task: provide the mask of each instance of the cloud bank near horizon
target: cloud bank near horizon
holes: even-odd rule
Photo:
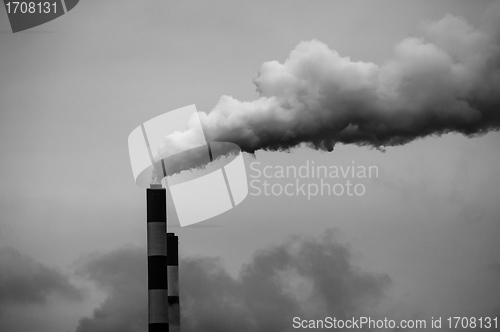
[[[27,330],[40,326],[35,314],[45,305],[50,306],[62,300],[66,303],[76,303],[84,301],[84,291],[73,284],[69,276],[58,269],[41,263],[11,247],[1,247],[0,252],[0,331],[16,331]]]
[[[390,283],[389,276],[373,274],[359,270],[353,263],[349,250],[335,240],[332,232],[328,232],[320,239],[295,238],[284,243],[256,252],[252,260],[242,268],[240,275],[236,278],[229,274],[217,258],[181,258],[180,272],[182,330],[187,332],[202,331],[232,332],[237,331],[292,331],[292,317],[297,316],[319,318],[331,315],[346,317],[362,314],[369,306],[377,303],[383,296],[384,290]],[[94,312],[92,316],[81,318],[76,332],[99,331],[135,332],[144,330],[147,325],[147,285],[145,248],[127,247],[99,256],[95,256],[88,261],[83,271],[92,280],[108,292],[108,297]]]

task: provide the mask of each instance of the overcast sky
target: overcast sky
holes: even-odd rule
[[[473,37],[478,30],[491,44],[488,76],[478,88],[474,79],[462,81],[471,91],[500,96],[499,36],[487,29],[500,21],[500,9],[491,1],[161,1],[104,1],[82,0],[73,10],[52,22],[12,35],[5,10],[0,8],[0,283],[0,331],[50,331],[147,331],[145,191],[134,184],[128,153],[127,137],[135,127],[159,114],[195,103],[199,112],[210,112],[224,95],[243,101],[257,101],[256,80],[264,62],[284,63],[299,43],[317,40],[342,57],[382,66],[397,62],[400,43],[413,37],[425,40],[426,27],[433,27],[453,36],[453,22],[460,22]],[[499,132],[492,131],[470,138],[457,133],[433,135],[382,150],[339,143],[331,153],[298,146],[289,152],[263,151],[244,155],[249,180],[266,166],[306,165],[378,167],[378,177],[353,180],[366,188],[363,196],[250,195],[238,207],[193,227],[180,228],[169,196],[169,224],[179,237],[180,249],[182,323],[186,331],[293,331],[291,318],[316,319],[328,316],[346,318],[364,316],[393,319],[427,319],[454,316],[500,316],[500,218]],[[475,54],[474,61],[483,59],[472,44],[459,45],[461,52]],[[267,179],[282,186],[296,179]],[[498,119],[498,107],[488,114]],[[408,72],[421,70],[409,63]],[[334,185],[340,179],[325,179]],[[444,78],[437,88],[450,82]]]

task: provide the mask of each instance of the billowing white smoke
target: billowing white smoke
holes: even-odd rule
[[[462,18],[448,15],[436,22],[421,23],[418,36],[408,37],[395,46],[393,58],[380,65],[369,62],[354,62],[348,57],[343,57],[323,43],[316,40],[299,43],[283,64],[273,61],[264,63],[254,81],[261,98],[248,102],[240,101],[230,96],[222,96],[210,113],[200,113],[200,119],[208,141],[223,141],[236,143],[245,151],[288,149],[303,143],[315,148],[331,151],[336,143],[354,144],[379,147],[404,144],[418,138],[452,132],[472,135],[500,129],[500,17],[497,11],[488,23],[476,30]],[[194,138],[189,125],[186,130],[167,137],[160,150],[170,153]]]

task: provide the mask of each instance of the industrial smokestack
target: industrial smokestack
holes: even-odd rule
[[[179,283],[178,260],[178,237],[173,233],[167,233],[167,267],[168,289],[168,315],[170,332],[180,332],[180,314],[179,291]]]
[[[168,294],[167,263],[166,205],[166,190],[159,184],[151,184],[151,188],[146,190],[147,196],[147,241],[148,263],[148,332],[169,332],[168,311]]]

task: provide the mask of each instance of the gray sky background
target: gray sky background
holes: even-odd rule
[[[146,319],[144,304],[146,263],[145,193],[133,183],[126,138],[135,127],[161,113],[195,103],[199,111],[209,112],[223,94],[250,101],[259,97],[252,82],[263,62],[275,60],[282,62],[299,42],[317,38],[345,57],[381,64],[392,56],[394,45],[415,32],[420,22],[438,20],[448,13],[465,18],[470,25],[478,26],[486,14],[499,13],[492,1],[251,1],[189,1],[175,2],[82,0],[71,12],[51,22],[22,33],[11,34],[5,10],[0,10],[0,317],[1,331],[143,331]],[[382,152],[354,146],[339,146],[331,153],[299,148],[290,153],[257,151],[255,158],[245,154],[248,175],[255,174],[249,167],[252,162],[260,162],[260,169],[267,165],[299,165],[314,161],[316,165],[377,165],[380,178],[363,180],[367,190],[363,197],[297,197],[249,196],[237,208],[203,223],[206,227],[171,228],[179,235],[182,261],[181,300],[185,292],[185,325],[187,331],[288,331],[292,324],[283,311],[273,312],[275,322],[255,308],[259,294],[275,307],[285,308],[311,319],[323,315],[367,315],[400,319],[458,316],[491,316],[500,314],[500,223],[499,132],[472,138],[452,134],[420,140]],[[307,294],[302,301],[283,296],[281,287],[265,293],[267,278],[277,273],[296,294]],[[231,314],[242,319],[218,327],[209,325],[210,318],[231,316],[223,310],[235,303],[248,310]],[[208,288],[219,289],[224,299],[210,314],[197,305],[203,301],[218,301],[217,293],[204,293]],[[96,308],[113,316],[113,322],[102,322],[92,314]],[[328,294],[328,276],[333,276],[331,289],[350,290],[340,294]],[[169,210],[169,223],[176,227],[175,211]],[[263,325],[247,323],[249,312]],[[322,237],[332,228],[333,238]],[[218,261],[198,257],[220,257]]]

